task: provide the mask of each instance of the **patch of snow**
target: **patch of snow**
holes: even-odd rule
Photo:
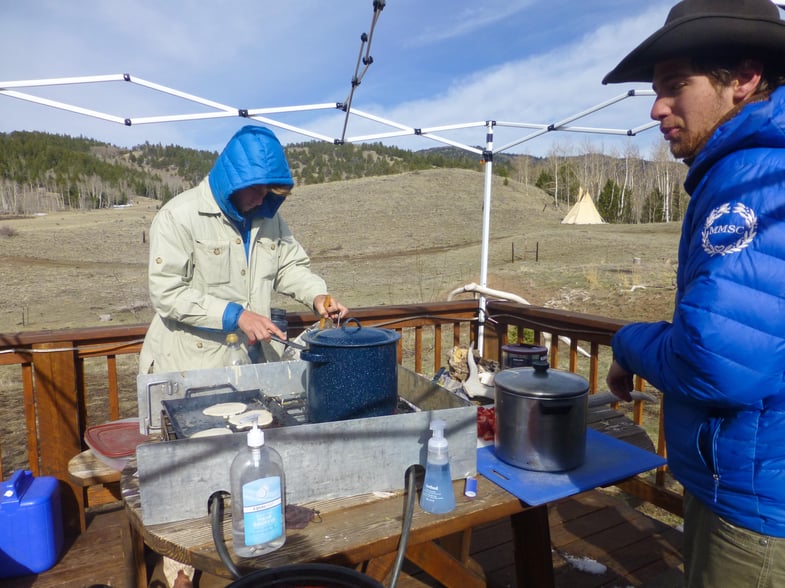
[[[607,569],[606,566],[588,557],[580,557],[567,554],[561,554],[569,564],[580,571],[598,575],[605,573]]]

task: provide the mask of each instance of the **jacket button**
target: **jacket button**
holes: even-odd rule
[[[156,257],[155,262],[157,264],[162,264],[163,262],[162,258],[160,257]]]
[[[275,250],[276,249],[276,245],[274,244],[275,243],[271,244],[271,250]]]
[[[196,346],[198,349],[202,349],[203,348],[203,344],[202,342],[198,342],[197,341]]]
[[[214,254],[216,255],[220,255],[221,251],[221,249],[219,248],[215,248],[214,250]]]
[[[768,540],[764,538],[760,538],[762,539],[759,539],[759,545],[763,546],[767,546],[768,544]]]
[[[238,245],[242,243],[242,242],[241,238],[237,237],[239,238],[236,238],[235,243],[238,244]]]
[[[242,269],[240,273],[244,276],[246,274],[246,270],[244,269]]]

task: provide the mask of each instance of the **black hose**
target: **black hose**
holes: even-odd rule
[[[401,536],[398,547],[398,551],[394,565],[392,570],[389,588],[396,588],[399,576],[405,557],[413,515],[414,505],[417,494],[416,490],[417,474],[422,475],[424,468],[421,464],[413,464],[408,467],[405,473],[405,480],[407,491],[407,499],[405,507]]]
[[[224,491],[217,491],[210,496],[208,508],[211,518],[212,535],[216,550],[221,560],[229,571],[234,579],[239,579],[242,575],[232,560],[225,543],[222,532],[223,528],[223,498],[230,494]]]

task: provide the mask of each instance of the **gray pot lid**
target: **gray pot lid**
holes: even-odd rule
[[[556,369],[549,369],[548,362],[535,362],[534,367],[523,367],[504,369],[494,375],[494,384],[496,389],[530,398],[573,398],[588,393],[589,381],[577,374]]]
[[[337,328],[321,329],[307,332],[301,337],[307,344],[335,347],[359,347],[379,345],[395,342],[400,338],[400,334],[394,330],[371,327],[363,327],[357,319],[350,318],[344,324]]]

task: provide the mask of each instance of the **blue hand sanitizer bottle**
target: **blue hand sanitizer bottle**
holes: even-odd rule
[[[443,514],[452,511],[455,507],[455,498],[450,469],[448,447],[448,441],[444,436],[445,420],[437,419],[431,422],[432,437],[429,439],[425,478],[421,494],[420,505],[423,510],[435,514]]]

